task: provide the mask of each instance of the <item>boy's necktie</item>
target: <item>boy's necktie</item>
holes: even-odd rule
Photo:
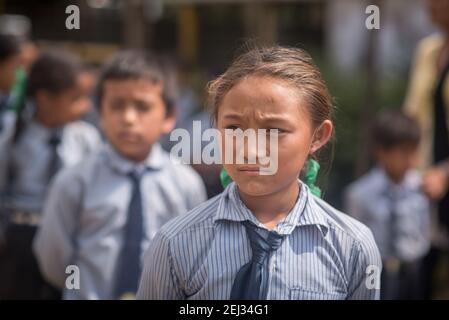
[[[234,280],[230,298],[236,300],[264,300],[267,298],[268,286],[268,280],[269,270],[268,259],[270,252],[277,250],[280,246],[284,237],[272,231],[270,232],[259,227],[248,221],[243,221],[252,249],[252,257],[251,261],[243,266],[238,272]]]
[[[115,288],[115,294],[116,298],[121,298],[126,295],[133,295],[137,292],[139,279],[141,272],[141,246],[144,235],[143,216],[142,200],[140,186],[142,175],[134,171],[129,174],[132,184],[132,191],[130,203],[129,203],[127,219],[124,231],[124,241],[119,256],[117,267],[117,274]]]
[[[48,167],[48,181],[50,181],[60,169],[61,167],[61,163],[60,158],[58,154],[58,147],[61,142],[61,135],[59,131],[54,131],[56,132],[53,132],[48,140],[48,144],[50,152],[50,159]]]

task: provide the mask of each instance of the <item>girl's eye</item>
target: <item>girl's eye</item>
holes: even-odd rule
[[[236,125],[228,125],[230,126],[226,126],[225,129],[236,130],[240,128]]]
[[[285,133],[286,131],[285,129],[279,128],[268,128],[267,130],[269,134],[271,130],[278,130],[276,131],[280,134],[281,133]]]

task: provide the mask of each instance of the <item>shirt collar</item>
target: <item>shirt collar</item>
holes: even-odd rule
[[[297,226],[315,225],[320,226],[320,230],[324,233],[328,227],[329,228],[327,221],[320,210],[314,210],[314,199],[307,185],[298,180],[298,182],[301,186],[301,191],[297,200],[293,208],[285,218],[278,223],[278,225],[273,229],[280,234],[290,234]],[[266,229],[255,217],[242,201],[239,194],[237,185],[233,182],[225,189],[216,214],[214,218],[214,222],[218,220],[225,220],[239,222],[248,220],[260,227]]]
[[[123,174],[127,174],[134,170],[141,171],[141,172],[148,169],[153,170],[157,170],[161,169],[163,165],[166,160],[162,149],[158,142],[152,146],[152,147],[150,152],[145,160],[139,163],[137,163],[125,157],[115,150],[116,149],[109,144],[105,145],[104,149],[109,165],[115,170]]]

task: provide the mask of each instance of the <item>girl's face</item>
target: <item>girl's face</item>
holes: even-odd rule
[[[281,80],[267,76],[252,75],[245,78],[235,85],[224,97],[217,114],[217,125],[222,137],[225,137],[225,129],[235,129],[239,128],[244,131],[248,129],[267,129],[278,129],[278,160],[277,172],[272,175],[260,175],[257,171],[261,166],[258,160],[256,165],[240,164],[235,163],[236,146],[234,142],[233,150],[234,160],[233,164],[223,164],[226,170],[239,187],[240,191],[251,196],[263,196],[279,192],[296,182],[308,156],[328,141],[332,131],[332,123],[327,120],[317,129],[313,126],[311,117],[298,90]],[[246,164],[248,160],[248,152],[254,152],[256,146],[249,146],[245,139],[244,150],[244,159]],[[225,147],[223,138],[221,145],[223,163],[225,163],[224,154]],[[269,149],[269,139],[267,139],[267,149]]]

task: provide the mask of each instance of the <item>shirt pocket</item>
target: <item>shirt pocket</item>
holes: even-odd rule
[[[345,294],[347,293],[339,292],[326,292],[314,291],[306,289],[300,288],[291,288],[293,289],[289,289],[289,299],[292,300],[345,300],[347,295]]]

